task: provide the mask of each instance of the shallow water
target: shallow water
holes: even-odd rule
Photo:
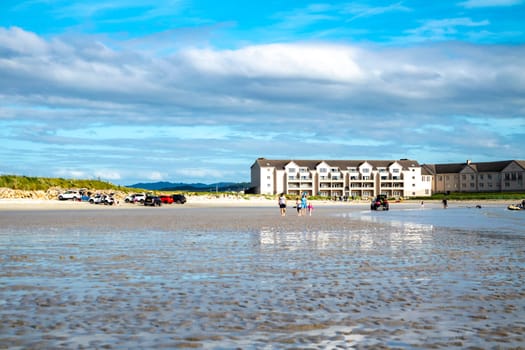
[[[376,211],[364,210],[357,212],[351,212],[343,214],[344,216],[353,217],[372,222],[389,222],[393,224],[400,225],[411,224],[428,226],[428,228],[437,227],[441,227],[451,229],[460,229],[472,231],[493,232],[512,235],[525,236],[525,211],[514,211],[508,210],[503,206],[482,206],[478,208],[474,205],[469,206],[464,205],[444,209],[433,207],[413,207],[405,209],[401,208],[397,208],[389,211]]]
[[[450,208],[380,212],[353,210],[326,214],[326,229],[297,225],[297,230],[270,222],[248,229],[179,230],[175,228],[149,230],[117,229],[111,226],[66,228],[52,225],[27,229],[22,225],[0,230],[0,348],[115,348],[291,349],[378,348],[525,348],[525,293],[522,283],[525,276],[525,238],[522,219],[503,219],[487,209]],[[334,215],[348,224],[344,226],[329,223]]]

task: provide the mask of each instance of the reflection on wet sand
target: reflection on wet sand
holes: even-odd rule
[[[130,217],[124,222],[115,214],[75,214],[65,219],[50,213],[26,218],[25,225],[9,223],[25,214],[10,213],[11,217],[0,217],[0,275],[0,344],[8,348],[191,348],[215,349],[236,348],[250,349],[335,348],[517,348],[525,344],[525,293],[521,284],[525,273],[525,240],[523,235],[507,239],[485,234],[396,219],[391,222],[367,218],[361,213],[319,208],[313,217],[280,217],[272,210],[256,209],[241,212],[224,210],[152,211]],[[75,216],[85,224],[75,226]]]

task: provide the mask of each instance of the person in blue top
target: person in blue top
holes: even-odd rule
[[[307,198],[306,193],[303,193],[303,195],[301,199],[301,207],[302,215],[306,215],[307,203]]]

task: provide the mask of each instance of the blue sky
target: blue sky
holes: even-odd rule
[[[161,181],[183,182],[250,181],[250,167],[258,156],[274,159],[415,159],[422,163],[438,163],[524,159],[525,121],[525,0],[391,1],[312,2],[308,1],[212,1],[170,0],[154,2],[142,0],[81,1],[44,0],[22,1],[2,0],[0,8],[0,174],[78,178],[98,178],[119,184]]]

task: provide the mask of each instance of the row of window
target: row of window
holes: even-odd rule
[[[360,179],[354,176],[350,176],[350,181],[357,181],[361,180],[363,181],[367,181],[374,180],[369,176],[364,176]],[[340,181],[344,180],[337,177],[333,177],[330,179],[325,178],[327,177],[321,176],[319,181],[327,180],[336,181]],[[299,180],[307,181],[311,181],[314,179],[308,175],[304,175],[306,176],[300,176]],[[390,180],[395,181],[402,181],[403,179],[399,176],[393,176]],[[294,181],[298,180],[294,175],[290,175],[288,178],[289,181]],[[388,180],[388,176],[381,176],[380,180],[384,180],[382,181]],[[430,181],[429,179],[424,179],[427,178],[431,178],[429,177],[423,177],[423,180]],[[271,175],[267,176],[267,180],[271,180]],[[412,179],[415,180],[415,176],[413,176]]]
[[[523,172],[509,172],[504,174],[504,181],[516,181],[523,180]],[[479,174],[477,176],[478,180],[493,180],[493,174]],[[476,180],[476,175],[474,174],[469,175],[465,174],[461,174],[461,180],[469,180],[473,181]],[[444,175],[446,176],[439,175],[437,178],[438,181],[443,181],[443,179],[447,180],[451,179],[449,175]],[[495,174],[494,177],[499,181],[499,175]],[[459,179],[458,175],[454,175],[454,179],[457,180]]]
[[[299,168],[298,170],[295,168],[288,168],[288,173],[305,173],[310,172],[309,168]],[[330,168],[330,173],[338,173],[342,171],[338,168]],[[329,168],[320,168],[318,173],[324,173],[322,174],[328,173]],[[354,173],[359,172],[358,168],[350,168],[346,171]],[[385,168],[378,168],[378,173],[384,173],[389,171]],[[370,173],[371,169],[367,168],[362,168],[361,171],[363,173]],[[396,174],[400,173],[400,169],[396,168],[394,168],[391,172]]]

